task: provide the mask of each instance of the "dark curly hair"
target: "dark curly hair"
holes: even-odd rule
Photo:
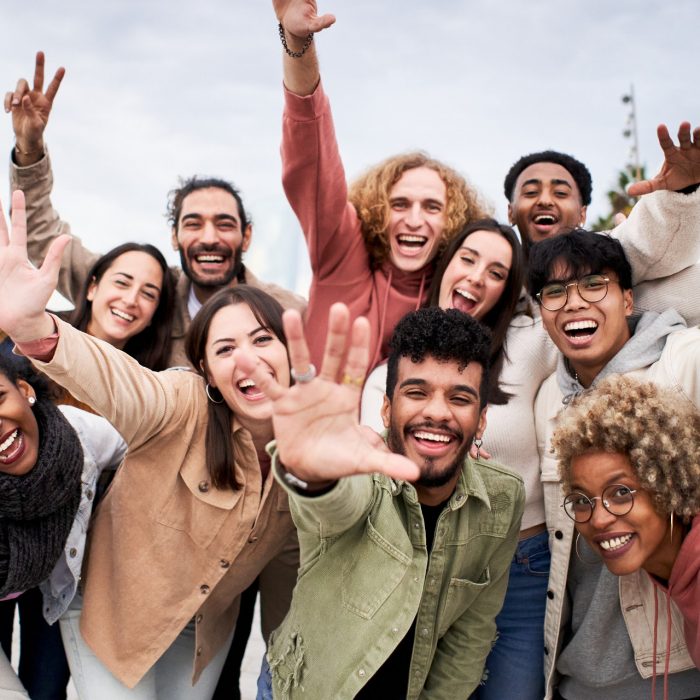
[[[406,314],[396,326],[390,342],[390,352],[388,360],[386,393],[391,399],[397,382],[399,359],[406,357],[416,364],[429,357],[441,362],[457,362],[461,372],[471,361],[481,365],[483,369],[480,390],[480,404],[482,409],[486,404],[489,390],[489,367],[491,351],[491,333],[487,328],[471,317],[455,309],[444,310],[438,307],[428,307]]]
[[[542,162],[553,163],[561,166],[567,170],[576,183],[584,206],[591,204],[592,180],[590,172],[584,164],[572,156],[553,150],[546,150],[521,157],[517,162],[512,165],[504,180],[504,193],[508,201],[512,203],[514,190],[517,179],[524,169],[534,164]]]
[[[166,213],[166,217],[172,228],[177,229],[183,202],[188,195],[197,190],[213,188],[223,190],[233,196],[237,203],[240,217],[240,226],[243,231],[253,222],[246,212],[239,190],[230,182],[220,178],[199,176],[195,175],[189,178],[180,178],[179,186],[169,192]]]
[[[598,274],[608,270],[615,273],[623,290],[632,289],[632,271],[620,242],[606,234],[579,229],[575,229],[567,234],[547,239],[537,243],[530,250],[528,273],[528,291],[533,298],[552,279],[554,267],[560,262],[565,265],[572,279],[577,279],[588,274]]]
[[[18,381],[22,380],[26,382],[33,388],[37,401],[46,400],[52,400],[55,398],[50,384],[45,375],[38,373],[29,361],[24,357],[2,352],[0,355],[0,374],[4,375],[10,382],[16,386]]]

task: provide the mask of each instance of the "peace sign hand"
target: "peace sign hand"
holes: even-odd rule
[[[289,472],[310,484],[311,488],[321,488],[343,477],[356,474],[381,472],[393,478],[411,481],[419,477],[419,469],[412,461],[389,451],[376,433],[359,424],[358,411],[361,390],[369,362],[369,323],[363,318],[356,319],[350,331],[349,311],[343,304],[334,304],[329,311],[329,328],[321,372],[318,377],[307,378],[314,374],[300,316],[297,311],[289,310],[284,313],[284,325],[288,342],[289,356],[298,384],[288,388],[280,386],[252,355],[243,350],[237,350],[234,357],[237,364],[273,402],[273,427],[281,462]],[[347,349],[347,356],[342,381],[335,381]]]

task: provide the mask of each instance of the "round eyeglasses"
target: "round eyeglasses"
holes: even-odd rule
[[[604,508],[614,516],[623,516],[630,512],[634,504],[634,494],[638,491],[621,484],[613,484],[606,487],[600,496],[591,498],[580,492],[573,492],[566,497],[562,505],[567,515],[577,523],[585,523],[591,519],[595,506],[595,501],[600,500]]]
[[[550,311],[558,311],[567,304],[570,287],[576,286],[579,296],[587,302],[597,302],[604,299],[608,291],[608,284],[615,281],[603,275],[597,274],[590,274],[570,283],[558,282],[553,282],[545,285],[536,296],[541,306]]]

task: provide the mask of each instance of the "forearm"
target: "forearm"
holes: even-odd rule
[[[298,96],[306,96],[312,94],[320,80],[319,64],[315,44],[312,38],[295,36],[286,31],[282,30],[289,51],[297,54],[303,52],[302,56],[290,56],[288,52],[283,49],[283,67],[284,83],[287,89]]]
[[[686,194],[662,190],[642,197],[633,209],[628,219],[614,229],[610,234],[619,240],[623,247],[632,267],[634,284],[673,275],[697,261],[700,256],[700,190]]]
[[[37,162],[26,167],[21,167],[15,150],[11,156],[10,171],[10,182],[11,190],[22,190],[25,195],[27,214],[27,248],[29,259],[37,266],[41,264],[52,242],[62,234],[72,234],[69,224],[61,219],[58,213],[53,207],[51,197],[53,186],[53,176],[50,157],[47,151]],[[98,256],[84,247],[79,239],[73,236],[64,256],[60,271],[57,290],[71,301],[75,300],[83,286],[88,271]]]

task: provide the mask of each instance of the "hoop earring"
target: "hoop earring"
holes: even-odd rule
[[[595,563],[598,559],[586,561],[581,555],[579,551],[579,544],[580,532],[577,531],[575,542],[575,552],[576,556],[582,564],[587,565],[591,565]]]
[[[219,400],[215,400],[212,396],[210,392],[210,389],[216,389],[216,387],[211,387],[209,383],[208,382],[205,386],[205,392],[208,398],[211,403],[216,404],[220,404],[224,402],[224,400],[222,396]]]
[[[475,438],[473,442],[475,447],[476,447],[476,460],[480,459],[480,449],[484,441],[480,438]]]
[[[671,541],[673,540],[673,536],[674,518],[674,512],[672,511],[670,515],[670,537]]]

